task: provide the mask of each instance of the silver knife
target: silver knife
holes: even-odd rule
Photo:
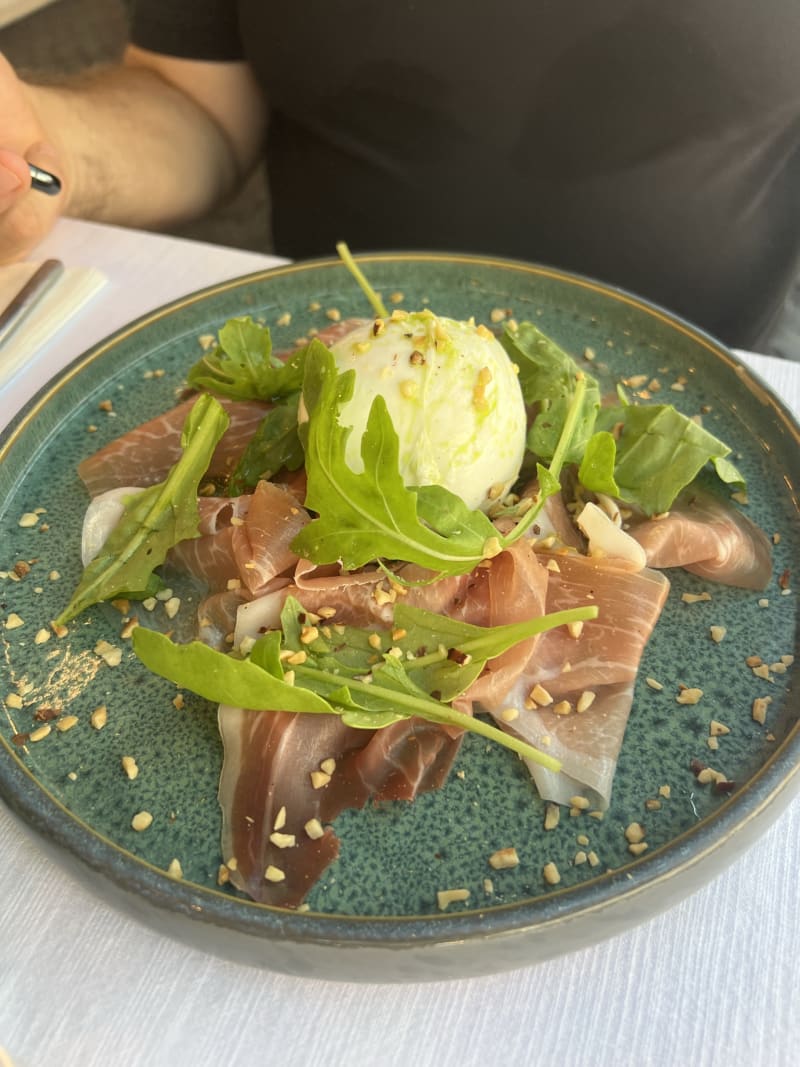
[[[0,349],[20,326],[64,273],[64,264],[58,259],[47,259],[39,267],[0,314]]]

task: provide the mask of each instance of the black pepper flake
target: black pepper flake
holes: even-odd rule
[[[713,792],[720,794],[727,795],[733,792],[737,787],[737,782],[730,780],[726,780],[722,781],[716,781],[713,788]]]
[[[707,765],[700,760],[695,758],[691,760],[690,765],[690,769],[695,776],[698,776],[704,769],[705,771]]]
[[[471,660],[471,656],[456,648],[450,648],[447,653],[447,659],[459,665],[463,665],[467,663]]]
[[[57,718],[60,713],[60,709],[49,707],[39,707],[34,714],[34,719],[39,722],[49,722]]]

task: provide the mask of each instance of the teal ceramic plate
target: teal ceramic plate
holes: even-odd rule
[[[0,531],[4,708],[0,730],[0,796],[102,895],[170,934],[222,955],[298,974],[391,981],[473,975],[519,966],[592,943],[653,915],[714,875],[774,817],[798,785],[798,701],[792,689],[798,602],[785,575],[800,556],[795,488],[800,482],[798,427],[781,403],[720,344],[663,311],[616,289],[536,266],[461,256],[387,254],[364,257],[366,273],[383,295],[402,293],[402,304],[489,323],[502,315],[533,320],[578,357],[593,349],[595,371],[662,384],[662,394],[733,445],[749,482],[748,511],[775,540],[773,581],[763,595],[714,586],[677,571],[666,610],[646,651],[609,810],[603,819],[563,812],[556,830],[543,830],[543,807],[516,756],[468,736],[446,787],[416,801],[345,813],[336,821],[342,855],[313,889],[306,914],[261,906],[218,884],[220,815],[215,797],[221,758],[213,708],[191,695],[178,709],[172,686],[148,675],[131,654],[114,607],[91,610],[59,638],[47,625],[63,607],[79,575],[79,533],[86,496],[75,470],[80,460],[123,431],[170,406],[205,336],[233,315],[263,317],[278,349],[341,316],[370,313],[348,273],[336,260],[290,266],[216,286],[143,318],[80,358],[36,397],[7,432],[0,453]],[[728,795],[699,782],[691,766],[696,759],[723,772],[737,787]],[[35,740],[42,708],[78,718],[76,725]],[[517,868],[494,871],[487,857],[510,845],[520,854]],[[624,830],[634,820],[645,827],[646,852],[632,856]],[[467,888],[468,899],[438,910],[437,890]],[[703,688],[701,703],[686,707],[675,700],[681,685]],[[730,727],[714,751],[707,745],[712,719]],[[150,829],[136,833],[130,820],[140,810],[154,815]],[[541,873],[548,862],[557,865],[562,881],[549,887]],[[763,725],[752,718],[753,702],[769,696]],[[120,766],[124,755],[135,758],[140,774],[131,780]],[[102,640],[121,652],[120,664],[108,665]],[[107,725],[93,728],[92,712],[105,706]],[[752,655],[768,666],[761,678],[745,660]],[[727,628],[721,644],[708,636],[711,625]],[[180,881],[165,873],[175,858],[183,869]],[[687,604],[681,594],[706,592],[712,597]],[[649,675],[664,686],[657,692],[643,681]]]

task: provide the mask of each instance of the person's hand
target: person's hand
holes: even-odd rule
[[[64,179],[64,165],[55,148],[50,145],[31,105],[26,88],[4,56],[0,53],[0,264],[21,259],[47,234],[63,209],[64,192],[50,197],[32,189],[28,163],[32,163]]]

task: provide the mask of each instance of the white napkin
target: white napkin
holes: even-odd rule
[[[85,267],[68,267],[50,290],[0,348],[0,388],[27,362],[106,284],[106,277],[98,269]],[[4,309],[41,264],[35,262],[14,264],[0,268],[0,309]]]

